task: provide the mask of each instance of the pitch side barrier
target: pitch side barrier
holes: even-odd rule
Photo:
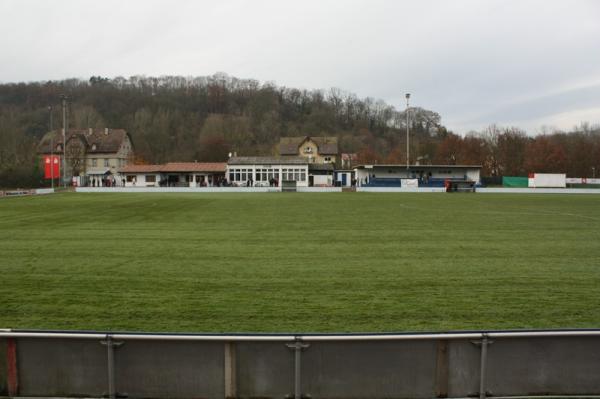
[[[278,192],[282,191],[281,187],[77,187],[75,192],[84,193],[255,193]],[[342,192],[342,187],[297,187],[296,192],[326,193],[337,192]]]
[[[493,193],[526,194],[600,194],[600,189],[570,188],[519,188],[499,187],[497,188],[476,188],[476,193]]]
[[[142,333],[0,330],[0,395],[16,397],[243,398],[425,398],[590,396],[600,398],[600,330],[471,331],[440,333],[364,334],[269,334],[253,335],[231,334],[150,334]]]

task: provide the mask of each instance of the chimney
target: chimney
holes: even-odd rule
[[[109,133],[109,128],[105,128],[105,135],[108,135]]]

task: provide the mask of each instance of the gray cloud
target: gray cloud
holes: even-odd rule
[[[0,82],[60,79],[68,77],[152,75],[205,75],[223,71],[236,76],[271,81],[284,85],[310,89],[336,87],[365,96],[380,98],[403,109],[405,92],[412,92],[413,104],[438,111],[450,128],[462,133],[494,123],[520,126],[532,130],[543,124],[567,129],[584,119],[594,124],[600,121],[600,3],[592,0],[558,1],[523,0],[519,1],[433,0],[408,2],[376,0],[372,1],[221,1],[105,1],[73,0],[65,1],[3,0],[0,4],[0,45],[3,61],[0,65]]]

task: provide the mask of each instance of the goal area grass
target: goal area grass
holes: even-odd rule
[[[152,194],[62,194],[0,199],[0,328],[65,329],[194,332],[359,332],[436,331],[475,329],[568,328],[600,327],[600,195],[344,193]]]

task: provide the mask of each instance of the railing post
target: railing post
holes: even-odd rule
[[[224,380],[225,385],[224,390],[225,394],[225,398],[237,398],[236,371],[236,346],[234,342],[225,342],[224,353]]]
[[[296,337],[296,341],[292,344],[286,344],[287,347],[294,350],[294,399],[302,399],[301,384],[301,351],[311,346],[308,344],[302,343],[301,338]]]
[[[111,335],[107,333],[106,340],[100,341],[102,345],[106,345],[107,349],[107,368],[108,390],[108,397],[111,399],[116,399],[116,393],[115,382],[114,351],[115,347],[122,346],[123,342],[114,341]]]
[[[481,347],[480,354],[480,371],[479,390],[478,395],[480,399],[485,399],[488,394],[486,390],[486,380],[487,358],[488,346],[494,342],[490,340],[487,333],[483,332],[481,335],[481,340],[472,341],[473,344]]]
[[[9,397],[14,397],[18,396],[19,385],[18,382],[18,375],[17,352],[17,344],[15,338],[7,338],[7,350],[6,354],[7,374],[7,389]]]
[[[490,342],[486,333],[484,333],[481,342],[481,347],[480,370],[480,375],[479,398],[481,399],[485,399],[487,394],[486,391],[486,375],[487,355],[488,345]]]
[[[448,340],[442,339],[437,341],[436,375],[436,391],[435,393],[437,398],[447,398],[448,396],[449,365],[448,346]]]

